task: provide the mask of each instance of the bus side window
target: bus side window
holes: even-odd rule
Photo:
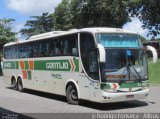
[[[78,56],[78,34],[74,34],[70,36],[68,42],[69,40],[68,47],[68,53],[73,56]]]
[[[4,50],[4,58],[7,59],[8,59],[8,47],[5,47]]]
[[[32,58],[33,56],[33,45],[31,44],[29,44],[28,49],[28,58]]]
[[[54,53],[52,48],[50,48],[49,51],[49,55],[50,57],[53,56]]]
[[[60,55],[60,41],[58,37],[56,40],[55,38],[54,45],[54,52],[56,56],[59,55]]]
[[[18,59],[18,45],[16,45],[15,48],[15,59]]]
[[[34,57],[38,57],[38,52],[36,48],[34,50]]]
[[[50,39],[49,44],[49,49],[48,56],[50,57],[54,56],[54,42],[53,44],[52,39]]]
[[[56,55],[60,55],[60,51],[58,47],[55,48],[55,53]]]
[[[78,51],[77,48],[72,48],[72,55],[77,56],[78,55]]]
[[[68,50],[68,39],[65,39],[64,44],[64,55],[69,55]]]

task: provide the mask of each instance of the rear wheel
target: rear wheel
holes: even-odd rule
[[[24,90],[22,80],[20,77],[17,82],[17,87],[18,91],[23,92]]]
[[[16,89],[17,85],[16,86],[16,81],[15,77],[12,77],[11,80],[11,87],[14,89]]]
[[[78,95],[76,87],[73,85],[69,85],[67,88],[66,92],[66,96],[69,103],[72,104],[77,105],[78,103]]]

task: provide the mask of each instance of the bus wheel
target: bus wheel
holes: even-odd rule
[[[20,78],[18,78],[17,87],[18,91],[23,92],[24,90],[22,82],[22,79]]]
[[[66,92],[66,96],[69,103],[72,104],[77,105],[78,103],[78,95],[76,87],[72,85],[69,85],[67,88]]]
[[[11,86],[13,89],[17,89],[16,88],[17,84],[16,86],[16,81],[15,77],[12,77],[11,80]]]

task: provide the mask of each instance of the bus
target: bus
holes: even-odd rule
[[[25,89],[35,90],[65,96],[70,104],[78,104],[80,100],[86,100],[94,102],[103,103],[117,102],[133,100],[138,99],[143,99],[148,96],[149,88],[148,70],[147,59],[145,51],[137,33],[122,29],[116,28],[94,27],[96,28],[88,28],[76,29],[68,31],[55,31],[38,35],[33,36],[28,39],[29,40],[13,42],[4,45],[4,57],[3,64],[4,82],[9,86],[16,89],[21,92]]]

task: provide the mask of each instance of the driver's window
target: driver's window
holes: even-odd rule
[[[95,80],[98,80],[99,78],[99,76],[98,73],[99,75],[98,70],[98,65],[97,54],[97,50],[92,50],[89,54],[89,76]]]
[[[88,33],[80,33],[80,47],[81,57],[84,69],[89,76],[89,55],[88,55],[91,50],[91,49],[95,49],[96,47],[95,48],[94,38],[92,34]]]

